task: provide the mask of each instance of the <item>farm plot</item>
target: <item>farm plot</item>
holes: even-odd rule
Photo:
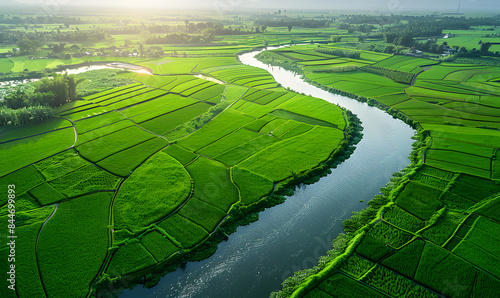
[[[164,235],[156,231],[152,231],[143,236],[140,241],[146,250],[151,253],[151,254],[157,262],[162,261],[166,259],[176,253],[180,250],[173,242]]]
[[[288,122],[288,120],[286,119],[281,118],[277,118],[269,122],[261,128],[259,132],[262,134],[270,135],[271,134],[278,128]]]
[[[63,119],[54,119],[46,122],[40,123],[33,125],[25,125],[18,127],[0,128],[0,144],[9,141],[16,139],[23,138],[36,135],[63,128],[71,126],[71,122],[67,120]]]
[[[91,106],[95,104],[84,100],[75,100],[77,101],[70,102],[54,108],[54,111],[56,114],[60,114],[72,111],[73,110],[80,108],[84,106]]]
[[[216,227],[226,215],[226,213],[219,209],[211,205],[200,200],[195,198],[191,198],[179,211],[178,214],[186,218],[204,228],[209,233],[215,230]]]
[[[134,125],[134,123],[120,115],[124,119],[112,124],[102,126],[102,127],[88,131],[84,133],[77,135],[77,141],[76,145],[78,146],[85,143],[102,137],[132,126]],[[105,124],[108,119],[102,119]],[[99,119],[94,119],[97,120]]]
[[[34,165],[45,178],[47,181],[51,181],[75,170],[83,166],[88,164],[84,159],[79,156],[75,150],[68,150],[49,158],[43,160],[35,164]]]
[[[152,223],[161,219],[176,209],[190,195],[191,187],[191,180],[189,175],[181,164],[176,160],[167,154],[160,152],[149,159],[140,167],[124,182],[119,191],[115,200],[114,207],[115,228],[119,229],[126,228],[132,231],[141,229],[148,226]]]
[[[412,279],[417,269],[418,263],[421,256],[421,253],[425,245],[425,241],[416,239],[403,247],[393,254],[382,261],[381,264],[403,275],[408,278]]]
[[[238,101],[244,103],[236,109],[239,109],[237,110],[244,113],[252,117],[259,118],[267,114],[273,110],[273,108],[264,105],[256,104],[252,102],[247,102],[243,100]]]
[[[496,232],[500,229],[499,225],[487,219],[480,217],[476,222],[474,227],[469,231],[463,241],[467,241],[486,253],[496,257],[497,259],[500,255],[500,240]]]
[[[111,155],[153,138],[154,136],[135,126],[132,126],[112,133],[82,144],[76,147],[77,151],[85,158],[93,162],[98,162]]]
[[[260,134],[246,129],[239,129],[234,132],[218,140],[211,144],[196,151],[196,153],[207,156],[212,157],[216,156],[227,151],[229,151],[238,146],[242,144],[255,139],[261,136]]]
[[[342,271],[356,278],[359,278],[363,276],[368,270],[372,268],[375,264],[370,261],[360,257],[355,254],[354,254],[348,258],[346,262],[344,262],[341,268]]]
[[[415,283],[412,281],[382,266],[376,266],[374,270],[370,271],[363,279],[364,282],[378,289],[391,297],[438,297],[437,295],[429,291],[420,285]]]
[[[20,195],[26,192],[32,188],[45,182],[44,178],[35,167],[31,165],[18,170],[11,173],[0,178],[0,185],[6,189],[8,185],[12,184],[16,184],[16,194]],[[8,201],[8,197],[4,196],[0,201],[0,206],[4,206]]]
[[[185,93],[191,94],[191,90],[193,89],[197,91],[210,86],[214,86],[216,83],[194,77],[194,79],[192,80],[187,81],[177,85],[170,90],[170,92],[180,94],[187,96]]]
[[[150,266],[156,264],[156,260],[154,258],[145,248],[140,242],[127,242],[118,249],[113,255],[105,272],[112,277],[116,277],[128,274]]]
[[[388,245],[394,248],[399,248],[408,243],[412,239],[412,235],[402,230],[384,222],[379,222],[374,225],[367,231],[367,235]]]
[[[49,184],[62,194],[69,198],[96,191],[112,191],[116,189],[121,179],[91,164],[86,165],[75,170],[69,173],[49,182]]]
[[[233,204],[239,201],[238,191],[231,180],[229,169],[222,164],[204,157],[201,157],[186,167],[194,182],[194,191],[193,196],[211,205],[220,209],[225,212],[227,212]]]
[[[424,238],[429,240],[434,243],[441,246],[449,239],[454,235],[456,229],[457,229],[464,218],[464,216],[456,212],[447,210],[433,225],[427,228],[421,233]]]
[[[191,162],[196,158],[199,156],[195,154],[194,153],[174,144],[170,145],[162,151],[177,159],[183,166],[185,166]]]
[[[0,61],[0,72],[3,73],[7,73],[11,71],[11,70],[14,66],[14,62],[6,58],[1,58]]]
[[[143,122],[153,118],[182,108],[199,102],[195,99],[183,97],[175,94],[167,94],[167,95],[157,98],[147,102],[130,107],[121,111],[124,115],[130,118],[137,123]]]
[[[415,232],[421,229],[425,226],[425,222],[422,220],[412,215],[396,205],[392,205],[388,211],[383,214],[383,219],[388,222],[408,231]]]
[[[272,181],[262,176],[240,167],[237,166],[232,168],[232,177],[240,192],[241,201],[245,205],[250,205],[256,202],[271,192],[274,186]]]
[[[190,150],[195,151],[231,133],[240,127],[252,121],[253,119],[237,111],[229,109],[221,113],[206,125],[192,134],[178,142],[178,144]]]
[[[204,101],[215,103],[219,103],[222,95],[227,87],[224,85],[220,85],[216,84],[218,85],[213,85],[211,86],[190,94],[191,97],[199,100]]]
[[[491,147],[484,146],[461,142],[457,140],[440,138],[435,136],[432,140],[432,149],[445,150],[451,150],[472,155],[483,157],[488,159],[492,157],[494,149]]]
[[[74,122],[78,134],[82,134],[87,132],[93,130],[115,123],[120,121],[126,119],[121,113],[114,111],[109,112],[98,116],[80,120]]]
[[[50,185],[48,183],[44,183],[30,190],[29,193],[33,198],[35,198],[40,205],[48,205],[66,199],[66,197],[62,194],[56,190]]]
[[[181,216],[177,214],[172,215],[174,216],[169,217],[158,224],[158,226],[164,230],[168,235],[172,237],[176,240],[181,244],[183,248],[187,249],[192,248],[203,241],[209,234],[200,226],[194,223],[186,218]]]
[[[456,256],[437,246],[431,243],[427,242],[423,250],[421,259],[414,278],[418,282],[432,289],[444,289],[443,295],[454,295],[457,297],[468,297],[468,295],[472,289],[476,270],[470,265]],[[455,280],[459,280],[463,291],[456,292],[446,286],[446,281],[452,281]]]
[[[20,226],[16,226],[16,233],[20,239],[16,239],[16,253],[23,256],[23,258],[16,258],[16,290],[18,295],[23,296],[44,296],[45,294],[41,281],[39,271],[37,265],[37,257],[35,253],[36,243],[36,239],[44,220],[50,215],[54,207],[46,207],[43,210],[45,218],[41,218],[33,223]],[[13,296],[4,296],[6,297],[16,297],[15,291]],[[7,288],[7,285],[2,283],[1,285]],[[7,272],[11,269],[3,268]],[[7,266],[8,266],[8,262],[4,262]],[[7,250],[4,251],[8,255]]]
[[[185,83],[191,81],[197,80],[197,78],[191,75],[178,75],[180,76],[175,76],[176,79],[165,85],[161,87],[161,89],[169,91],[173,88],[177,86]]]
[[[399,195],[396,200],[396,204],[403,209],[422,220],[428,220],[442,205],[438,198],[441,193],[441,191],[435,188],[423,185],[419,183],[411,181],[406,185],[404,189]]]
[[[181,108],[156,117],[152,119],[140,122],[140,126],[148,130],[158,134],[163,135],[180,125],[206,112],[211,106],[211,105],[202,102],[198,102]]]
[[[175,76],[160,76],[138,73],[133,79],[147,86],[153,87],[156,88],[160,88],[175,81],[178,78]]]
[[[243,144],[228,151],[221,153],[213,158],[229,166],[233,166],[239,163],[267,147],[280,141],[279,139],[271,136],[263,135],[259,137]]]
[[[153,90],[152,88],[149,88],[141,84],[137,84],[137,85],[129,88],[125,88],[121,87],[113,89],[113,92],[108,92],[98,93],[94,95],[89,99],[86,100],[96,104],[107,104],[111,102],[126,98]]]
[[[236,65],[230,69],[216,70],[213,71],[209,69],[206,71],[212,76],[227,82],[236,84],[237,81],[245,79],[252,79],[252,81],[262,80],[266,80],[273,83],[269,85],[269,89],[277,86],[272,76],[266,71],[262,69],[244,65]],[[242,83],[239,85],[249,86],[254,84],[248,83]],[[263,89],[263,87],[258,87],[259,89]]]
[[[396,55],[378,62],[372,65],[374,66],[406,72],[411,72],[418,68],[418,67],[434,65],[438,63],[436,61],[427,59],[410,57],[401,55]]]
[[[147,92],[131,96],[124,99],[115,100],[107,102],[106,106],[110,109],[116,110],[120,110],[125,108],[155,99],[160,97],[163,95],[167,94],[167,92],[160,90],[152,90]]]
[[[205,82],[187,89],[181,92],[180,94],[184,96],[190,96],[197,92],[205,90],[216,86],[221,86],[216,83],[208,81],[205,81]]]
[[[335,144],[340,144],[344,137],[343,132],[332,128],[320,127],[315,128],[299,136],[284,140],[266,148],[247,159],[241,163],[242,167],[261,175],[273,181],[279,181],[291,176],[294,173],[298,173],[316,166],[321,162],[327,160],[330,155],[333,151]],[[323,146],[327,143],[332,144],[332,146]]]
[[[114,154],[98,162],[97,165],[116,175],[124,177],[129,175],[132,171],[142,164],[146,159],[164,147],[168,145],[168,142],[160,138],[155,138]]]
[[[306,298],[313,298],[320,297],[324,298],[333,297],[368,297],[381,298],[386,296],[374,289],[370,287],[360,283],[354,279],[347,276],[343,274],[337,273],[327,279],[319,284],[317,290],[316,288],[305,295]]]
[[[326,122],[330,123],[343,130],[345,127],[345,121],[342,114],[342,110],[336,106],[329,103],[325,101],[318,100],[314,98],[307,96],[295,98],[293,98],[278,106],[278,109],[282,109],[296,114],[305,116],[310,118],[314,118]],[[296,119],[300,122],[302,120]]]
[[[136,87],[144,88],[143,84],[137,83],[133,83],[135,84],[131,84],[119,87],[114,88],[107,90],[94,94],[83,97],[82,99],[88,101],[92,101],[95,99],[102,97],[107,96],[120,91],[126,92],[128,92],[124,90],[135,90],[130,88],[138,88]],[[116,93],[119,94],[123,94],[121,93]]]
[[[449,163],[457,164],[457,168],[459,168],[459,165],[464,165],[468,167],[475,167],[489,172],[491,165],[491,160],[489,156],[488,158],[470,154],[466,154],[460,152],[445,150],[432,149],[427,151],[426,158],[428,160],[445,161]]]
[[[110,108],[97,106],[97,107],[92,108],[88,109],[84,109],[80,111],[76,111],[72,113],[61,115],[63,117],[71,121],[75,121],[90,117],[96,116],[110,111],[112,110]]]
[[[58,297],[71,295],[86,296],[90,289],[90,285],[94,279],[107,253],[108,243],[107,228],[108,224],[108,212],[111,196],[106,193],[96,193],[59,204],[57,210],[41,231],[38,243],[38,260],[45,289],[49,295]],[[61,279],[61,274],[66,277]],[[91,208],[87,208],[90,204]]]
[[[60,130],[50,132],[34,136],[19,140],[12,140],[12,141],[0,144],[0,154],[2,158],[0,161],[0,177],[8,173],[55,154],[63,151],[71,147],[75,141],[75,134],[73,128],[65,128]],[[25,150],[28,146],[31,150]]]

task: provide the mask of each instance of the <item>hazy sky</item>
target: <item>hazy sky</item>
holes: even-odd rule
[[[394,13],[400,11],[423,10],[437,11],[436,10],[456,11],[459,3],[461,3],[461,9],[465,10],[474,9],[488,10],[494,13],[500,13],[500,0],[352,0],[348,1],[344,0],[0,0],[0,13],[2,4],[25,3],[47,8],[53,7],[54,8],[70,5],[101,6],[138,7],[146,8],[150,7],[173,8],[204,8],[224,10],[232,10],[240,8],[266,8],[293,9],[325,9],[330,10],[341,9],[372,10],[380,12],[384,11]]]

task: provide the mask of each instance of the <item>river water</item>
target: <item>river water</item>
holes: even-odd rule
[[[293,196],[287,198],[286,202],[261,212],[259,220],[247,226],[242,226],[225,242],[221,242],[216,253],[211,257],[200,262],[189,262],[185,268],[168,274],[162,278],[158,285],[150,289],[140,286],[122,293],[120,298],[148,297],[268,297],[270,292],[280,290],[282,281],[296,271],[313,267],[319,258],[332,248],[331,242],[338,234],[343,232],[342,221],[350,217],[352,211],[358,211],[367,207],[367,203],[388,182],[393,172],[399,171],[410,163],[408,157],[411,150],[411,136],[416,132],[406,124],[375,108],[340,95],[335,95],[303,82],[298,75],[278,67],[267,66],[254,58],[257,51],[240,55],[240,59],[242,63],[268,70],[282,86],[338,104],[350,110],[360,118],[364,126],[363,138],[350,158],[341,164],[329,175],[314,184],[298,188]]]

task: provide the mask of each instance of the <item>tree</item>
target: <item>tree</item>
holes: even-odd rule
[[[58,106],[64,104],[69,101],[73,101],[77,99],[77,93],[76,89],[77,85],[85,79],[83,79],[76,81],[75,76],[71,75],[68,76],[67,73],[62,76],[55,75],[52,79],[45,78],[40,81],[39,84],[35,90],[35,92],[44,94],[45,98],[47,104],[51,106]],[[53,96],[53,100],[49,100],[51,92]]]
[[[414,42],[413,37],[411,34],[402,34],[394,40],[394,44],[403,46],[408,47],[409,47],[413,46]]]
[[[144,48],[143,44],[139,42],[140,54],[141,58],[144,54]]]
[[[40,41],[36,39],[31,40],[27,38],[26,38],[19,40],[17,43],[18,48],[20,49],[21,53],[28,53],[36,51],[40,49],[43,45],[44,44]]]
[[[332,35],[330,38],[331,41],[336,42],[340,42],[342,38],[340,35]]]
[[[289,26],[288,24],[288,31],[290,32],[292,28],[292,27],[291,23]]]
[[[491,43],[487,42],[481,44],[481,48],[480,50],[483,55],[487,54],[491,46]]]
[[[66,43],[60,43],[58,44],[52,44],[48,46],[53,49],[51,50],[55,53],[60,53],[64,51],[65,49]]]
[[[13,109],[18,109],[24,107],[28,106],[27,105],[28,100],[26,95],[19,87],[16,92],[12,93],[7,96],[5,96],[5,101],[8,108]]]
[[[141,31],[139,39],[141,43],[145,43],[151,38],[151,34],[150,31],[144,30],[142,31]]]

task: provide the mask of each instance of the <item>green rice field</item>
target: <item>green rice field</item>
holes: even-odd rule
[[[488,66],[461,65],[399,55],[371,61],[360,56],[364,63],[377,67],[377,72],[359,72],[364,68],[353,68],[349,72],[324,71],[338,65],[339,58],[329,59],[311,51],[311,46],[297,46],[270,52],[283,56],[282,61],[294,60],[297,65],[303,65],[302,74],[314,84],[330,88],[333,92],[366,98],[394,115],[400,114],[418,126],[421,143],[417,160],[394,186],[390,194],[383,196],[385,203],[366,225],[349,233],[350,245],[344,252],[307,276],[299,286],[283,287],[293,297],[333,297],[358,295],[400,297],[439,297],[434,293],[440,293],[446,297],[467,297],[484,293],[485,297],[492,297],[487,287],[477,285],[479,276],[488,275],[496,282],[500,276],[497,265],[500,259],[500,253],[497,249],[499,222],[488,216],[497,210],[500,188],[497,156],[500,145],[500,130],[499,89],[490,83],[498,77],[498,67]],[[267,132],[283,129],[292,123],[273,121],[266,123],[252,124],[252,127],[262,127]],[[407,73],[413,77],[406,85],[389,76],[391,69]],[[446,284],[453,280],[460,280],[460,291],[454,291]],[[265,176],[266,164],[248,169]],[[275,297],[283,297],[284,292],[277,292]],[[249,158],[240,165],[251,163]]]
[[[342,108],[312,97],[299,95],[281,88],[267,72],[239,64],[234,58],[215,58],[161,59],[140,63],[160,75],[136,75],[135,83],[86,96],[80,101],[68,103],[57,108],[57,119],[35,126],[0,130],[0,150],[2,158],[1,184],[19,184],[18,196],[23,198],[25,212],[48,210],[36,223],[19,228],[32,234],[35,228],[42,231],[38,240],[32,238],[31,247],[38,245],[38,260],[26,259],[26,271],[38,272],[29,278],[33,285],[18,291],[45,292],[50,296],[85,296],[94,291],[93,284],[97,276],[108,278],[119,277],[162,264],[174,264],[175,258],[208,244],[230,215],[262,202],[273,192],[274,184],[292,179],[298,173],[305,174],[329,159],[344,140],[344,129],[348,128]],[[307,152],[323,143],[332,144],[311,155]],[[0,64],[1,68],[22,68],[20,59],[16,64]],[[0,216],[7,214],[7,201],[1,203]],[[201,72],[208,78],[216,78],[217,82],[193,76]],[[62,271],[71,281],[54,277]],[[184,129],[184,135],[171,138],[179,129]],[[64,226],[67,221],[73,221],[78,227]],[[92,207],[83,212],[76,212],[87,204]],[[47,68],[52,61],[46,64],[29,66]],[[41,283],[38,273],[46,277]],[[48,223],[41,228],[40,220]],[[57,241],[51,242],[49,237],[56,237]],[[63,253],[70,247],[71,253]]]
[[[231,233],[258,219],[258,213],[288,199],[296,190],[301,192],[327,174],[335,178],[334,168],[351,155],[362,136],[356,116],[338,105],[282,87],[267,70],[242,64],[238,54],[263,49],[255,58],[268,65],[282,67],[298,74],[306,82],[326,91],[375,106],[416,129],[409,165],[393,176],[365,206],[361,197],[341,211],[343,230],[334,225],[340,220],[332,210],[320,210],[331,217],[323,223],[329,233],[311,240],[320,242],[313,258],[296,260],[302,249],[287,256],[286,273],[275,269],[249,277],[244,268],[233,268],[246,274],[245,287],[259,288],[256,279],[282,283],[282,289],[269,295],[273,298],[388,297],[458,298],[499,297],[500,287],[500,24],[496,9],[453,15],[436,12],[421,17],[415,12],[399,15],[389,6],[377,11],[297,10],[290,7],[261,11],[233,1],[214,1],[210,12],[166,11],[141,17],[120,7],[113,11],[78,11],[67,6],[53,15],[5,6],[0,14],[0,81],[8,81],[0,89],[0,185],[4,192],[0,200],[0,223],[11,223],[15,206],[16,291],[5,290],[11,282],[4,277],[0,282],[0,297],[116,297],[133,286],[153,287],[168,272],[184,276],[187,263],[212,257],[221,241],[231,247]],[[56,68],[94,64],[117,64],[121,62],[136,65],[129,69],[114,68],[114,79],[97,69],[99,80],[86,78],[41,94],[35,82],[20,83],[20,79],[52,77]],[[135,289],[150,295],[205,296],[193,288],[211,288],[211,279],[224,274],[231,261],[203,276],[203,284],[169,286],[158,290]],[[17,126],[14,111],[40,105],[51,106],[50,120]],[[306,227],[290,224],[286,231],[277,226],[266,227],[272,235],[304,233]],[[308,197],[303,209],[290,216],[291,222],[313,210],[315,197]],[[8,273],[8,245],[0,246],[0,269]],[[267,243],[252,240],[245,250]],[[66,96],[55,105],[56,91]],[[14,96],[17,83],[25,96]],[[69,93],[73,86],[78,91],[77,100]],[[217,296],[237,296],[229,290]],[[18,123],[27,123],[36,116],[29,116]],[[382,158],[393,158],[389,149]],[[209,261],[198,266],[213,266]]]

